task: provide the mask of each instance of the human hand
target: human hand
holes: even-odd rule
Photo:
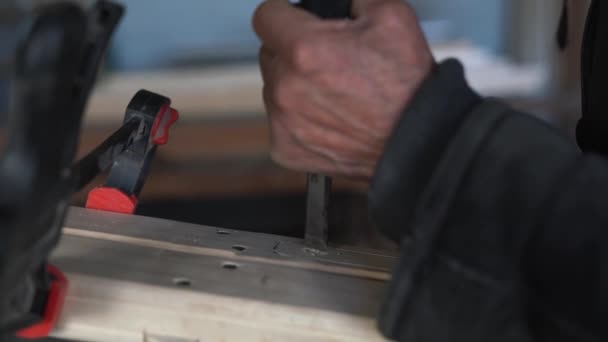
[[[284,167],[304,171],[345,176],[369,180],[372,176],[385,144],[402,113],[435,64],[414,12],[409,5],[400,0],[353,0],[353,20],[323,20],[290,4],[287,0],[266,0],[257,10],[253,20],[254,28],[263,43],[260,53],[260,62],[264,85],[264,100],[270,121],[273,159]]]

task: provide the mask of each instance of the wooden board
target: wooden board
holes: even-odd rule
[[[51,260],[69,275],[70,288],[64,313],[55,337],[87,341],[376,341],[383,340],[375,328],[375,317],[382,301],[384,289],[396,256],[381,252],[332,247],[325,255],[306,249],[299,239],[221,229],[142,217],[115,214],[72,208],[66,223],[62,241]]]
[[[215,196],[284,193],[301,193],[305,191],[306,174],[285,169],[271,161],[269,151],[270,147],[268,125],[265,119],[244,118],[239,120],[221,119],[180,122],[173,127],[170,143],[158,149],[150,176],[146,182],[142,199],[146,201],[171,198],[195,198]],[[81,135],[79,157],[86,155],[117,129],[118,125],[86,126]],[[334,190],[366,193],[368,184],[335,177]],[[84,193],[77,198],[82,202]],[[3,134],[0,128],[0,142]]]

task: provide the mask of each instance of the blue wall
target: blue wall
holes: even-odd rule
[[[110,62],[112,68],[120,70],[133,70],[168,67],[174,65],[187,56],[197,55],[203,57],[213,55],[220,57],[228,55],[237,55],[254,59],[257,53],[258,41],[251,29],[251,16],[260,0],[236,0],[232,1],[186,0],[173,1],[161,0],[120,0],[127,8],[127,13],[113,40]],[[505,13],[507,0],[411,0],[422,20],[447,20],[449,38],[465,37],[496,52],[502,52],[505,47],[504,32],[507,20]],[[0,56],[14,52],[15,32],[11,28],[0,26]],[[0,75],[0,113],[6,112],[8,89],[7,75]],[[444,26],[440,24],[441,31],[446,31]],[[5,119],[0,117],[0,123]]]
[[[260,0],[219,1],[183,0],[178,1],[156,0],[121,0],[127,7],[127,13],[115,37],[112,55],[112,61],[118,69],[137,69],[166,66],[171,60],[188,54],[193,51],[206,51],[212,54],[216,49],[236,50],[235,53],[246,53],[254,57],[257,52],[258,41],[250,27],[251,17]]]
[[[257,39],[251,29],[251,17],[260,0],[213,1],[205,0],[182,0],[178,1],[156,0],[121,0],[127,7],[127,13],[115,37],[111,60],[114,68],[131,70],[164,67],[168,67],[186,56],[199,54],[201,56],[232,54],[255,58],[258,44]],[[422,20],[448,20],[450,38],[465,37],[494,51],[501,51],[504,47],[503,33],[505,20],[504,11],[506,0],[413,0]]]

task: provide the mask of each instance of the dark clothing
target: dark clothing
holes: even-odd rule
[[[608,75],[608,3],[597,0],[592,5],[585,39],[583,69],[583,116],[576,135],[584,154],[564,136],[533,117],[520,113],[497,101],[479,98],[467,85],[460,64],[454,60],[443,62],[421,88],[393,134],[378,168],[370,193],[371,216],[375,224],[391,238],[401,243],[402,252],[380,318],[380,329],[390,338],[411,342],[424,341],[552,341],[608,341],[608,205],[604,202],[608,191],[608,163],[600,154],[608,155],[608,110],[603,103]]]

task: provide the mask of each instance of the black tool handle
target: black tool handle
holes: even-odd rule
[[[99,0],[91,7],[85,8],[72,1],[57,1],[40,3],[23,24],[27,30],[21,38],[14,60],[11,104],[8,129],[9,137],[4,151],[0,151],[0,229],[2,233],[0,240],[0,341],[4,335],[41,321],[47,299],[42,294],[47,293],[50,285],[46,261],[53,247],[57,244],[73,187],[70,182],[70,167],[76,154],[81,118],[111,35],[123,13],[122,7],[107,0]]]
[[[301,0],[299,7],[309,11],[324,19],[336,19],[351,18],[352,0]]]
[[[305,238],[305,242],[308,247],[318,250],[327,250],[329,197],[331,190],[331,177],[317,174],[308,174],[308,181]],[[297,6],[314,14],[324,19],[346,19],[351,17],[352,0],[301,0]]]

